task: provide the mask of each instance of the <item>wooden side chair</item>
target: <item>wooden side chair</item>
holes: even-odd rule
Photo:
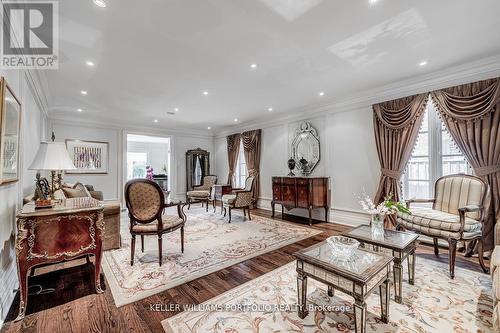
[[[186,197],[188,205],[189,210],[191,203],[200,202],[203,204],[206,203],[206,210],[208,213],[208,206],[210,199],[212,189],[213,185],[215,185],[217,181],[217,176],[213,175],[208,175],[203,177],[202,185],[198,186],[194,186],[192,191],[187,191]]]
[[[250,209],[252,205],[252,200],[253,188],[255,177],[248,177],[245,182],[245,189],[233,189],[233,194],[223,195],[222,200],[224,211],[224,215],[225,217],[228,209],[229,217],[229,224],[231,221],[231,210],[234,209],[239,208],[243,209],[244,216],[246,217],[245,212],[248,212],[248,219],[251,220]]]
[[[483,224],[487,214],[491,199],[488,185],[478,177],[462,174],[443,176],[437,180],[435,186],[435,197],[431,199],[414,199],[406,201],[409,209],[411,203],[433,203],[432,208],[422,207],[411,207],[411,214],[397,213],[397,229],[414,231],[433,238],[435,255],[439,255],[438,244],[438,239],[448,240],[449,248],[449,271],[451,279],[455,276],[454,272],[457,242],[462,241],[470,242],[465,256],[470,256],[477,242],[478,248],[479,262],[484,272],[489,272],[483,260]]]
[[[166,233],[172,232],[180,228],[181,236],[181,252],[184,253],[184,226],[186,221],[186,217],[181,207],[181,203],[177,204],[177,215],[169,215],[165,214],[166,203],[163,191],[157,183],[146,179],[135,179],[126,183],[125,188],[125,197],[130,219],[130,232],[132,236],[131,247],[131,265],[134,265],[135,243],[137,234],[141,236],[141,249],[144,253],[144,236],[156,235],[158,239],[159,265],[162,266],[162,235]]]

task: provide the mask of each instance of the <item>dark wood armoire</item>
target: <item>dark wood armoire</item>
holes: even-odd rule
[[[312,225],[312,210],[315,208],[325,208],[325,222],[328,222],[328,215],[330,203],[330,186],[328,177],[287,177],[272,177],[273,198],[271,203],[272,207],[272,212],[273,218],[275,213],[275,204],[282,204],[282,215],[283,213],[283,207],[289,210],[295,208],[300,208],[307,209],[309,213],[309,224]]]

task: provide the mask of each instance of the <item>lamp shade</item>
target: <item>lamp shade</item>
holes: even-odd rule
[[[47,170],[51,171],[58,170],[72,170],[76,169],[73,163],[68,154],[65,143],[60,142],[41,142],[39,149],[29,169],[30,170]]]

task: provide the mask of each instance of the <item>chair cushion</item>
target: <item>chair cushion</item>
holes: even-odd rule
[[[183,223],[183,221],[179,216],[175,215],[162,215],[162,222],[163,230],[166,230],[177,226]],[[143,233],[156,232],[158,229],[158,225],[157,221],[146,224],[137,224],[132,227],[132,232]]]
[[[411,207],[411,215],[402,213],[401,212],[397,214],[397,221],[407,229],[412,229],[419,232],[433,236],[444,238],[448,238],[461,239],[459,231],[460,227],[460,219],[458,215],[448,213],[425,207]],[[465,217],[465,219],[463,239],[469,239],[481,235],[481,223],[471,218]]]
[[[223,195],[222,198],[222,202],[225,204],[230,204],[234,203],[234,202],[236,199],[236,195],[230,194],[232,195],[227,194],[229,195]]]
[[[211,195],[209,191],[202,191],[196,190],[194,191],[188,191],[187,194],[188,197],[201,198],[205,198]]]

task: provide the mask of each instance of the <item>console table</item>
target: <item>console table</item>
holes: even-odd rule
[[[36,210],[34,201],[26,204],[18,214],[17,219],[16,253],[20,290],[20,308],[16,321],[24,318],[28,299],[28,287],[27,282],[29,273],[32,268],[87,256],[92,254],[95,258],[95,287],[97,293],[102,293],[100,282],[100,273],[102,249],[102,242],[104,234],[103,204],[94,198],[81,198],[65,199],[52,208]]]
[[[288,210],[295,208],[299,208],[308,209],[309,213],[309,225],[312,225],[312,210],[315,208],[325,208],[325,222],[328,222],[328,216],[330,201],[330,194],[329,177],[272,177],[273,199],[271,203],[272,207],[272,215],[274,218],[275,210],[275,204],[280,204],[282,207],[282,216],[283,214],[283,206]]]

